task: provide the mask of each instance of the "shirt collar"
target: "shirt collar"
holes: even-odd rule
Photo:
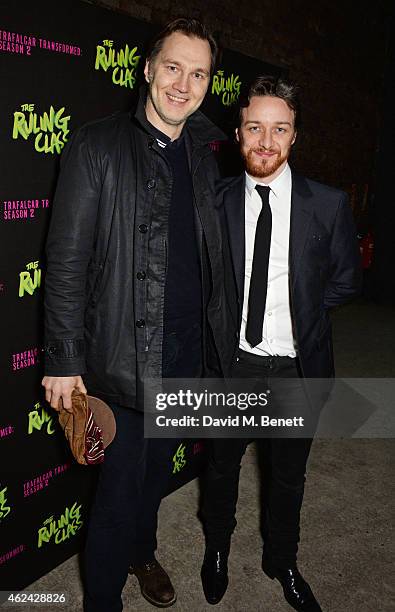
[[[246,171],[246,189],[249,195],[251,196],[257,184],[267,186],[269,186],[271,190],[276,197],[281,197],[286,191],[286,190],[290,184],[291,175],[291,171],[289,166],[287,162],[284,168],[280,175],[268,184],[263,181],[257,181],[250,175]]]

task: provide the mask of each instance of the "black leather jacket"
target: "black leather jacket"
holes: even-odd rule
[[[144,379],[161,377],[164,291],[167,260],[167,221],[172,189],[171,171],[163,152],[150,132],[141,97],[136,110],[130,113],[122,113],[88,124],[77,130],[64,150],[47,243],[47,270],[45,282],[45,374],[53,376],[82,375],[89,392],[126,406],[142,408],[136,400],[138,382]],[[221,234],[214,206],[217,168],[209,143],[225,136],[198,110],[187,120],[186,135],[195,201],[196,226],[202,264],[205,323],[205,345],[209,344],[209,361],[218,355],[224,372],[227,350],[223,331],[225,326],[222,290]]]

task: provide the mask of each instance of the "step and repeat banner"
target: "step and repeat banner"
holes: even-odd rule
[[[72,132],[84,123],[129,107],[141,80],[146,44],[158,28],[123,15],[78,1],[57,2],[38,0],[25,9],[10,0],[0,0],[0,158],[1,162],[0,199],[0,239],[1,249],[0,272],[0,382],[0,590],[22,589],[79,550],[82,544],[98,468],[77,465],[71,456],[57,421],[57,414],[45,402],[40,384],[42,376],[42,303],[45,269],[44,247],[61,153]],[[263,72],[279,73],[279,69],[226,49],[208,92],[204,109],[213,121],[227,130],[243,83]],[[201,441],[181,440],[169,458],[170,492],[196,476],[204,457],[204,445]],[[213,143],[213,149],[221,154],[219,143]]]

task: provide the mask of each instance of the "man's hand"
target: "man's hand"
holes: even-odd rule
[[[72,376],[62,377],[44,376],[42,383],[45,389],[45,394],[46,400],[55,410],[59,410],[59,405],[58,407],[60,397],[62,397],[63,405],[66,410],[71,410],[72,405],[71,398],[72,391],[75,389],[83,393],[88,393],[81,377],[82,376]]]

